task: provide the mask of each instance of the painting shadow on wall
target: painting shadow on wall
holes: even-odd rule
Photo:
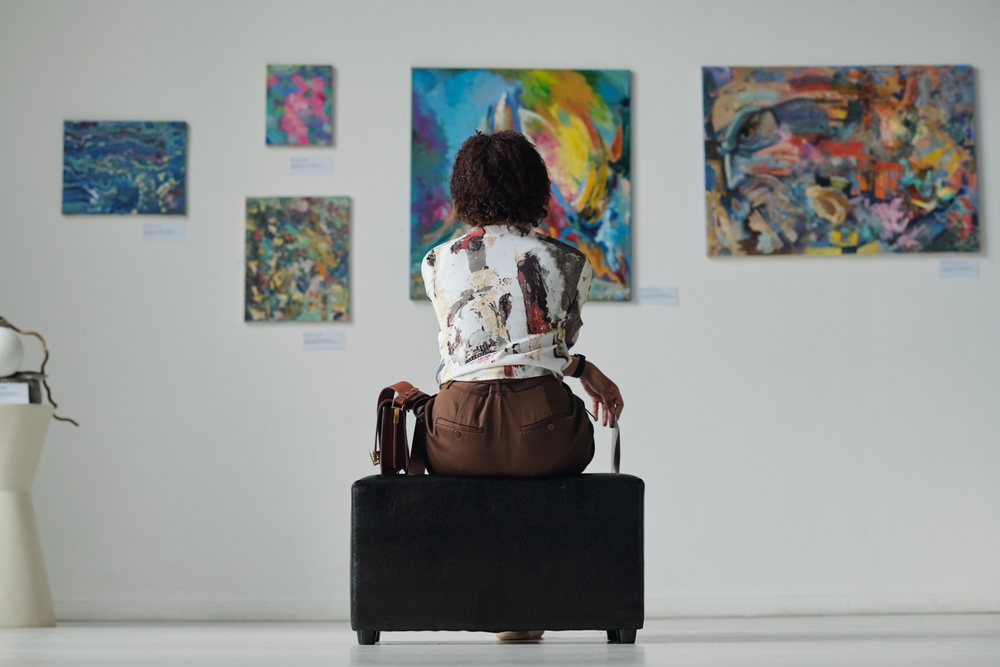
[[[981,86],[975,86],[973,91],[974,109],[978,111],[974,114],[972,122],[977,140],[980,146],[986,146],[990,145],[981,116],[978,112],[981,108]],[[979,240],[979,249],[977,257],[985,259],[989,257],[989,250],[987,226],[980,223],[978,230]],[[986,188],[980,188],[977,194],[978,204],[978,213],[980,221],[989,220],[987,202]],[[983,170],[983,166],[986,161],[987,151],[983,150],[977,154],[977,169],[980,174]],[[976,81],[981,81],[979,67],[970,66]]]

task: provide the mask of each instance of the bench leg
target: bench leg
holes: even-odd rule
[[[619,639],[618,638],[618,630],[607,630],[607,638],[608,642],[614,643],[618,643]]]
[[[618,642],[624,644],[634,644],[636,640],[637,629],[619,629],[617,633]]]
[[[358,643],[361,645],[373,645],[379,641],[381,632],[372,630],[357,630]]]

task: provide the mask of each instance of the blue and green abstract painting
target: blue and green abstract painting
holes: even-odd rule
[[[64,125],[63,214],[120,215],[184,215],[186,211],[186,162],[187,122],[66,121]]]

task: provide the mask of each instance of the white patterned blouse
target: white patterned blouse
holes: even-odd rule
[[[440,325],[439,343],[442,361],[436,378],[441,385],[451,380],[476,381],[510,378],[525,378],[551,374],[561,378],[563,369],[570,363],[569,349],[575,344],[582,324],[581,312],[592,277],[592,267],[584,254],[568,245],[537,232],[522,232],[505,224],[474,228],[464,236],[435,247],[425,257],[422,263],[422,274],[427,294],[434,306]]]

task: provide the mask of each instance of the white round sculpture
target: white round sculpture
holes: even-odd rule
[[[24,350],[20,336],[10,328],[0,326],[0,377],[4,377],[12,375],[18,371],[23,360]]]

